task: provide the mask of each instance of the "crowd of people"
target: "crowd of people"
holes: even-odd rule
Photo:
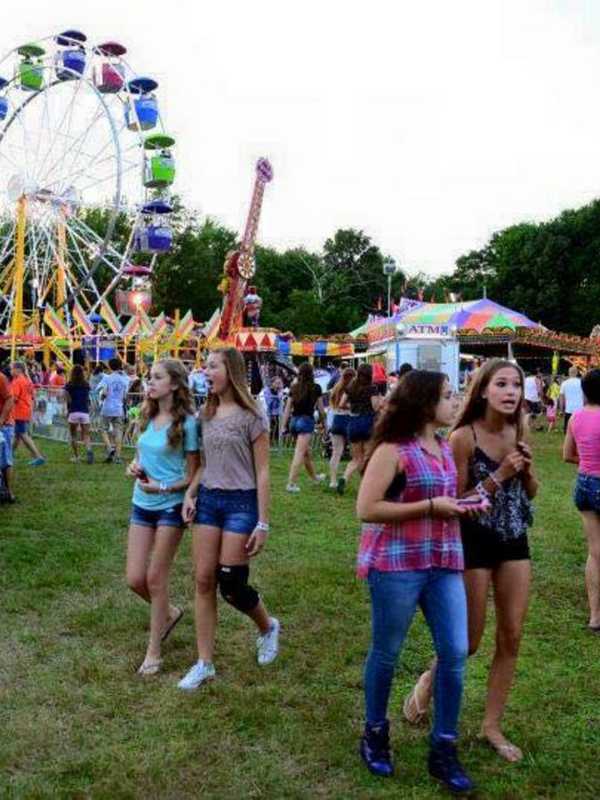
[[[150,634],[138,672],[147,678],[162,671],[161,648],[185,612],[171,603],[168,577],[186,525],[191,528],[195,583],[196,660],[178,683],[179,690],[193,691],[215,676],[214,647],[217,619],[217,595],[250,620],[257,632],[256,659],[264,667],[278,656],[280,626],[250,581],[250,561],[264,549],[270,526],[270,453],[273,442],[289,432],[295,442],[285,489],[297,496],[302,467],[315,484],[327,480],[314,466],[312,439],[319,424],[330,438],[329,489],[342,495],[354,475],[360,481],[356,509],[362,525],[356,574],[368,583],[371,605],[371,643],[364,668],[365,724],[359,747],[362,759],[371,773],[385,778],[393,774],[388,704],[398,658],[417,608],[421,609],[432,635],[432,661],[406,698],[402,709],[407,722],[419,725],[433,709],[428,771],[454,792],[471,792],[474,784],[456,754],[466,661],[478,649],[485,629],[487,596],[492,590],[496,612],[495,650],[489,674],[481,737],[505,762],[519,762],[524,754],[503,732],[503,717],[514,675],[529,599],[532,570],[528,537],[538,485],[529,430],[537,428],[544,404],[565,415],[563,460],[579,465],[574,497],[588,542],[585,578],[589,605],[589,631],[600,634],[600,369],[591,369],[580,379],[574,366],[562,385],[537,373],[526,376],[516,363],[493,358],[469,374],[464,399],[455,394],[444,374],[404,367],[385,379],[371,364],[337,366],[322,387],[310,363],[303,363],[289,386],[280,374],[271,375],[258,399],[249,390],[245,360],[234,348],[212,351],[204,365],[189,372],[176,358],[156,361],[146,376],[129,375],[117,358],[88,377],[80,365],[55,379],[67,405],[73,459],[78,461],[81,438],[89,464],[95,459],[90,439],[90,411],[94,396],[99,400],[107,463],[120,463],[128,394],[137,380],[136,451],[125,471],[134,482],[126,559],[127,582],[132,591],[150,606]],[[11,379],[0,373],[0,462],[6,499],[12,502],[12,449],[22,443],[32,454],[32,467],[46,463],[29,432],[35,386],[22,363],[11,366]],[[342,475],[338,470],[349,445],[349,460]]]

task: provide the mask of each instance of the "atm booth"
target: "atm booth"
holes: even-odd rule
[[[460,350],[456,326],[445,324],[407,324],[400,320],[375,318],[367,327],[368,348],[365,355],[368,361],[380,360],[384,363],[387,373],[398,370],[402,364],[408,363],[415,369],[438,371],[446,374],[453,389],[459,391],[459,376]]]

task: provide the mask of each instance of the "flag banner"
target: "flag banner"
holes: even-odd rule
[[[117,317],[108,302],[105,300],[101,302],[100,313],[110,329],[115,334],[121,334],[121,326]]]
[[[161,312],[159,316],[154,320],[153,329],[153,333],[156,335],[160,335],[165,332],[168,324],[164,312]]]
[[[93,334],[94,330],[93,326],[79,303],[75,300],[72,310],[72,317],[82,330],[85,335],[89,336]]]
[[[181,340],[187,337],[192,331],[194,327],[195,323],[193,319],[192,312],[188,311],[180,321],[177,327],[174,332],[174,335],[177,340]]]
[[[127,338],[137,334],[140,329],[141,325],[140,320],[138,315],[135,316],[130,318],[130,319],[122,329],[121,334],[124,338]]]
[[[67,338],[69,333],[68,328],[51,306],[47,305],[44,314],[44,323],[52,330],[55,335],[63,338]]]

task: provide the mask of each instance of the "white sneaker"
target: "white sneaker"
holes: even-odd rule
[[[300,491],[300,487],[296,484],[289,483],[286,487],[286,491],[290,493],[299,493]]]
[[[204,682],[215,677],[216,672],[212,663],[200,660],[193,665],[185,676],[177,684],[178,688],[185,691],[194,691]]]
[[[280,622],[275,618],[270,618],[271,626],[267,634],[257,637],[257,660],[259,665],[266,665],[272,663],[278,655],[279,647],[279,642]]]
[[[320,473],[315,476],[314,482],[318,484],[323,482],[326,478],[326,474]]]

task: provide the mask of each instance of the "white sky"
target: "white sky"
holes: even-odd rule
[[[540,220],[591,201],[600,189],[600,3],[592,0],[305,0],[301,2],[173,0],[159,4],[151,0],[26,0],[1,0],[0,54],[30,40],[68,28],[81,28],[93,42],[116,38],[128,47],[133,68],[160,80],[159,97],[168,129],[177,137],[178,176],[175,188],[186,203],[240,231],[243,226],[257,156],[268,155],[274,166],[275,180],[267,189],[259,236],[263,243],[279,247],[303,245],[316,249],[339,227],[362,227],[386,253],[392,254],[411,274],[419,270],[434,274],[451,270],[456,256],[483,245],[493,231],[522,220]]]

